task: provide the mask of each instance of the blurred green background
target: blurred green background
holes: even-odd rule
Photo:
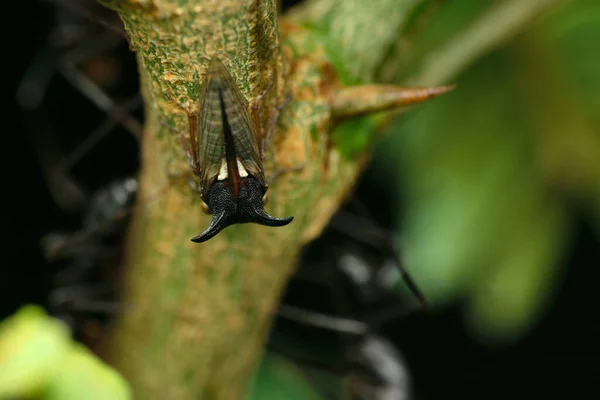
[[[424,106],[406,118],[401,118],[386,128],[387,135],[379,144],[373,175],[388,178],[392,170],[406,207],[397,222],[398,235],[408,266],[434,306],[442,306],[458,299],[464,301],[464,315],[469,331],[479,339],[491,344],[510,344],[525,335],[551,307],[556,290],[569,266],[564,259],[572,249],[573,218],[584,218],[596,231],[596,243],[600,243],[600,2],[593,0],[559,1],[544,14],[527,22],[515,36],[481,52],[480,57],[459,74],[443,71],[439,65],[430,66],[421,54],[437,54],[438,61],[449,59],[444,54],[456,38],[465,34],[493,36],[499,18],[512,18],[506,5],[514,2],[462,0],[442,2],[434,20],[406,52],[409,67],[403,73],[412,81],[448,76],[458,86],[453,92]],[[535,0],[519,2],[521,7]],[[474,31],[482,20],[487,22]]]

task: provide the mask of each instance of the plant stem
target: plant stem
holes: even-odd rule
[[[319,233],[352,185],[364,157],[345,161],[328,144],[327,132],[330,128],[327,92],[316,88],[325,87],[319,68],[325,53],[321,51],[309,55],[307,51],[287,60],[286,94],[283,85],[283,72],[274,2],[250,1],[187,2],[163,1],[142,2],[132,1],[104,2],[118,11],[130,36],[130,43],[137,53],[146,113],[139,198],[128,237],[124,301],[129,306],[116,322],[114,332],[107,346],[108,357],[130,382],[138,399],[239,399],[245,395],[255,362],[260,354],[279,295],[294,267],[297,254],[304,244]],[[247,99],[254,100],[268,84],[267,78],[277,81],[263,105],[262,124],[265,129],[277,105],[284,104],[284,96],[291,95],[294,99],[283,110],[265,160],[267,177],[282,169],[304,166],[300,172],[286,172],[270,185],[267,210],[274,215],[295,215],[294,221],[288,227],[272,228],[250,224],[232,226],[204,244],[194,244],[189,240],[207,227],[210,218],[202,213],[199,198],[185,183],[169,182],[168,172],[189,171],[177,135],[160,125],[162,120],[180,132],[187,132],[187,120],[184,113],[166,97],[167,93],[191,110],[195,107],[208,59],[217,55],[224,63]]]

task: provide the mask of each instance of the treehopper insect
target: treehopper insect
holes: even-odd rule
[[[189,130],[189,139],[180,133],[180,138],[191,170],[200,180],[200,196],[213,217],[209,227],[191,240],[198,243],[207,241],[229,225],[241,223],[255,223],[267,226],[284,226],[290,223],[294,217],[278,218],[269,215],[264,209],[264,197],[268,188],[265,178],[262,161],[262,150],[259,146],[258,127],[254,126],[250,117],[248,103],[236,85],[223,63],[214,57],[209,64],[205,81],[200,94],[197,111],[191,111],[177,103],[188,114]]]

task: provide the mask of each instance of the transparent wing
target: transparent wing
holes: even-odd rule
[[[214,57],[207,72],[207,78],[201,92],[199,106],[197,155],[200,162],[200,173],[202,194],[206,194],[218,176],[223,161],[225,157],[225,147],[219,93],[222,93],[225,109],[234,140],[236,154],[238,159],[247,171],[264,185],[264,176],[256,133],[250,118],[248,102],[241,93],[233,79],[222,63]]]
[[[257,137],[258,132],[255,131],[249,112],[249,107],[248,102],[242,94],[231,76],[220,61],[215,59],[212,65],[215,71],[214,80],[222,92],[229,124],[233,135],[236,153],[239,160],[247,171],[264,185],[264,175]]]
[[[199,102],[198,133],[197,131],[198,142],[195,149],[200,165],[200,185],[203,196],[206,195],[211,186],[217,178],[220,170],[222,161],[225,156],[225,151],[221,111],[219,100],[218,90],[215,86],[214,75],[210,69],[206,81],[201,91]]]

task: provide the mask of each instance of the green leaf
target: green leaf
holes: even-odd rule
[[[125,380],[114,370],[105,364],[86,348],[80,345],[73,344],[61,361],[60,370],[48,384],[44,392],[43,400],[77,400],[81,399],[98,400],[110,399],[115,400],[124,400],[132,398],[131,390]]]
[[[58,321],[47,317],[42,309],[36,306],[26,306],[19,310],[15,315],[4,320],[0,325],[0,399],[19,397],[32,397],[40,392],[45,385],[56,375],[63,357],[69,346],[70,337],[67,327]]]
[[[499,261],[494,270],[485,275],[471,290],[471,299],[467,311],[467,321],[471,329],[476,332],[478,337],[483,338],[486,342],[505,345],[510,343],[510,339],[517,339],[541,318],[545,310],[546,297],[553,293],[560,274],[559,266],[562,259],[561,254],[564,249],[565,216],[550,205],[542,208],[528,210],[534,215],[535,223],[528,223],[529,219],[523,219],[523,223],[513,225],[513,247],[505,255],[505,259]]]
[[[71,339],[68,328],[61,322],[46,315],[42,308],[35,306],[24,306],[13,316],[0,323],[0,399],[21,398],[36,398],[42,400],[109,399],[114,400],[131,399],[131,393],[128,384],[111,368],[103,363],[91,352]]]

